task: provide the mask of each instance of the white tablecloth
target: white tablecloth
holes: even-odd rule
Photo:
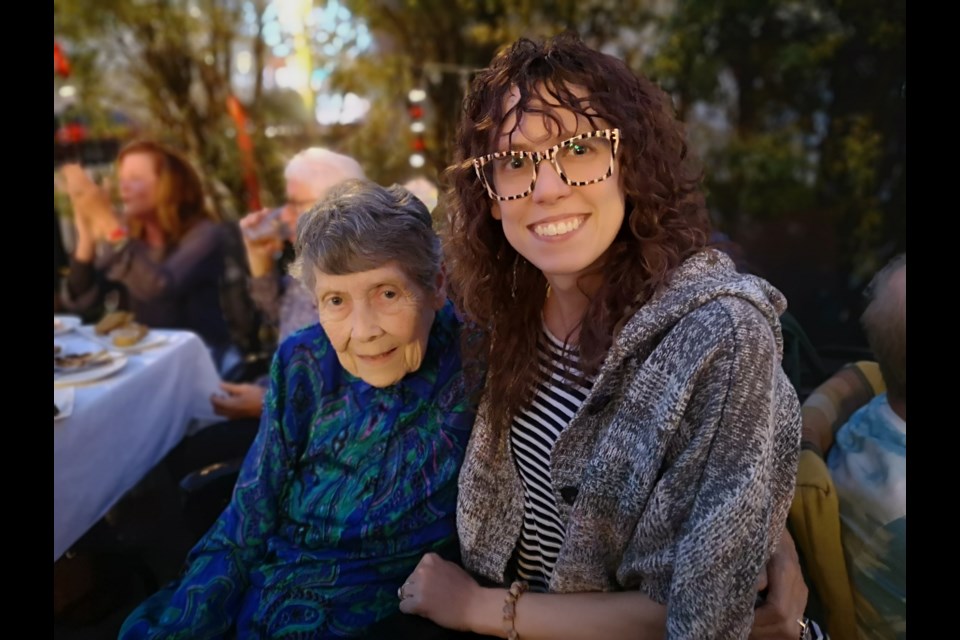
[[[184,437],[188,429],[216,421],[209,400],[211,394],[218,391],[219,377],[208,350],[195,334],[183,331],[153,330],[167,339],[166,343],[137,354],[128,354],[126,367],[107,378],[75,387],[73,412],[67,418],[54,422],[54,562],[135,485]],[[76,331],[54,339],[69,351],[98,349]]]

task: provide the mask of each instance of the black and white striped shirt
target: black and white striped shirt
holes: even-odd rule
[[[587,395],[593,381],[580,371],[577,349],[569,347],[565,349],[562,341],[551,335],[545,329],[538,350],[540,375],[531,405],[512,419],[511,442],[514,459],[524,488],[524,518],[519,542],[515,554],[518,577],[528,582],[532,591],[546,591],[565,533],[565,523],[561,519],[551,486],[550,460],[552,448],[560,434],[570,422]]]

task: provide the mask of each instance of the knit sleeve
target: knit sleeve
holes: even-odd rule
[[[747,638],[752,625],[756,578],[774,550],[785,522],[794,486],[800,435],[799,405],[794,391],[782,370],[773,332],[766,319],[754,308],[742,301],[724,300],[715,329],[718,333],[716,355],[704,361],[693,396],[707,394],[709,399],[692,398],[685,419],[694,433],[681,457],[690,454],[700,469],[699,476],[692,476],[688,485],[690,508],[673,543],[674,564],[667,602],[667,637],[703,640]],[[701,411],[706,402],[713,405],[717,411]]]

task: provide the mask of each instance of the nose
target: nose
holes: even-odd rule
[[[543,159],[539,164],[537,176],[532,196],[535,202],[542,204],[548,204],[566,196],[570,193],[571,187],[562,180],[556,167],[553,162],[547,159]]]
[[[379,324],[377,315],[375,311],[369,304],[363,303],[355,304],[352,315],[351,335],[352,339],[359,341],[369,341],[378,338],[384,333]]]

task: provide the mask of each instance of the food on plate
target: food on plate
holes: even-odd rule
[[[111,362],[112,358],[107,351],[103,350],[98,352],[86,352],[55,355],[54,360],[54,364],[55,370],[76,370],[88,368]]]
[[[96,334],[101,336],[109,334],[110,332],[134,321],[134,316],[132,313],[123,311],[115,311],[106,314],[95,326],[95,330]]]
[[[129,347],[135,345],[145,337],[149,330],[147,326],[139,323],[132,322],[122,327],[111,332],[112,343],[118,347]]]
[[[56,332],[61,330],[65,327],[62,321],[56,318],[54,318],[53,324],[55,333]]]
[[[105,336],[109,335],[113,345],[117,347],[130,347],[135,345],[145,338],[149,331],[149,327],[136,321],[133,313],[122,311],[116,311],[106,314],[94,327],[96,335]]]

